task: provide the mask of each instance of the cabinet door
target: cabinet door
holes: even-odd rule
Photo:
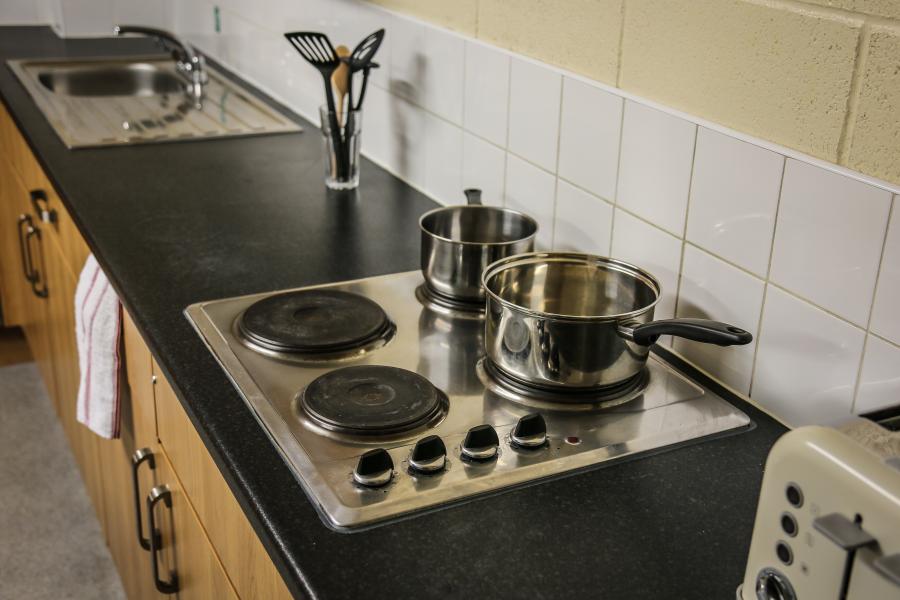
[[[162,551],[150,554],[149,560],[159,560],[158,578],[167,584],[176,581],[177,597],[181,600],[205,600],[213,598],[220,600],[237,600],[238,597],[194,512],[189,500],[164,453],[160,453],[157,462],[158,475],[163,484],[150,492],[160,498],[152,507],[151,521],[159,532]],[[148,502],[148,517],[151,508]]]
[[[48,361],[52,368],[58,414],[63,428],[67,435],[87,489],[101,522],[105,519],[103,480],[103,469],[99,463],[101,448],[104,441],[76,420],[77,395],[80,381],[80,370],[75,333],[75,299],[76,279],[62,259],[61,251],[51,239],[43,238],[41,242],[44,259],[42,267],[45,271],[47,296],[42,302],[44,310],[41,327],[49,333]]]
[[[21,188],[4,152],[0,152],[0,303],[2,303],[3,321],[4,326],[22,326],[25,321],[25,302],[30,300],[31,290],[24,274],[22,248],[23,224],[18,223],[21,212]]]

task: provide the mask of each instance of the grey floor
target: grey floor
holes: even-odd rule
[[[0,600],[116,599],[125,597],[120,580],[102,536],[101,528],[89,500],[64,434],[34,363],[25,363],[0,368]]]

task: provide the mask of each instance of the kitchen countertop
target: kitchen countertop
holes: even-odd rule
[[[237,392],[181,312],[187,305],[199,301],[416,269],[419,251],[418,217],[435,203],[370,162],[364,160],[359,193],[325,191],[319,134],[308,122],[306,133],[152,145],[67,151],[10,70],[0,66],[0,94],[177,392],[187,412],[289,587],[298,595],[321,597],[484,597],[729,598],[742,580],[765,458],[784,427],[746,402],[735,402],[757,425],[750,432],[719,438],[454,505],[356,533],[340,533],[327,528]],[[0,28],[0,59],[148,53],[155,46],[147,39],[60,39],[46,27]]]

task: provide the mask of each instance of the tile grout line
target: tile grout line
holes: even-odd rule
[[[622,69],[624,58],[624,40],[625,30],[626,8],[627,4],[626,0],[621,0],[620,23],[618,45],[615,86],[620,89],[621,85],[622,75]]]
[[[690,170],[690,178],[688,186],[681,240],[681,253],[679,261],[678,275],[678,280],[676,286],[676,295],[673,310],[673,318],[677,318],[681,294],[681,289],[683,278],[685,252],[687,245],[687,237],[688,221],[690,212],[691,200],[694,183],[698,141],[699,137],[699,127],[695,125],[694,130],[692,156]],[[672,346],[674,347],[674,338],[672,338]]]
[[[871,38],[871,27],[868,21],[864,21],[859,34],[853,71],[851,76],[850,87],[846,104],[844,120],[838,142],[836,162],[841,165],[846,165],[849,158],[850,148],[855,130],[855,122],[859,107],[863,76],[867,63],[869,43]]]
[[[623,150],[625,127],[625,114],[629,100],[622,99],[620,119],[620,125],[615,184],[614,191],[614,196],[611,203],[613,207],[610,229],[609,252],[609,256],[612,257],[613,251],[613,241],[615,234],[615,225],[618,208],[619,186],[621,178],[621,171]]]
[[[559,112],[557,122],[556,156],[553,176],[555,180],[554,183],[552,215],[553,213],[550,249],[555,249],[556,226],[557,216],[556,217],[559,182],[559,168],[561,144],[562,132],[563,108],[565,93],[565,77],[560,77],[559,88],[559,102],[558,100]]]
[[[770,245],[770,250],[764,282],[760,313],[757,325],[757,338],[753,358],[751,364],[751,375],[747,395],[751,397],[756,380],[759,352],[763,334],[763,323],[765,311],[767,303],[771,272],[774,255],[775,240],[776,236],[783,191],[787,168],[787,158],[782,155],[782,168],[773,223],[772,238]]]
[[[508,183],[509,168],[508,170],[510,152],[509,148],[510,128],[510,118],[512,103],[513,57],[507,56],[507,82],[506,105],[506,119],[504,137],[504,145],[502,149],[504,153],[503,199],[502,206],[506,207],[507,203]]]
[[[851,412],[855,411],[857,401],[861,384],[861,380],[864,363],[869,344],[868,338],[871,334],[871,326],[878,289],[881,277],[881,271],[887,249],[888,236],[891,232],[891,228],[893,212],[896,208],[897,196],[892,197],[891,205],[888,212],[880,257],[879,258],[875,281],[869,306],[869,310],[865,328],[866,336],[857,371],[851,406]]]

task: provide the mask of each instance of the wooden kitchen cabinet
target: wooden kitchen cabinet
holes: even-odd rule
[[[87,244],[5,109],[0,104],[0,296],[7,324],[21,325],[73,452],[129,599],[169,598],[276,599],[292,597],[158,366],[129,315],[123,309],[123,346],[125,371],[121,410],[121,439],[104,440],[76,421],[76,407],[80,370],[75,332],[74,296],[80,271],[90,253]],[[138,525],[149,540],[150,522],[147,499],[152,490],[167,490],[167,498],[156,503],[152,512],[162,547],[157,556],[161,579],[173,572],[178,574],[178,591],[164,595],[154,584],[151,552],[139,542]],[[153,456],[132,469],[136,449]],[[22,261],[30,257],[33,277],[29,279]],[[19,226],[24,239],[19,244]]]

